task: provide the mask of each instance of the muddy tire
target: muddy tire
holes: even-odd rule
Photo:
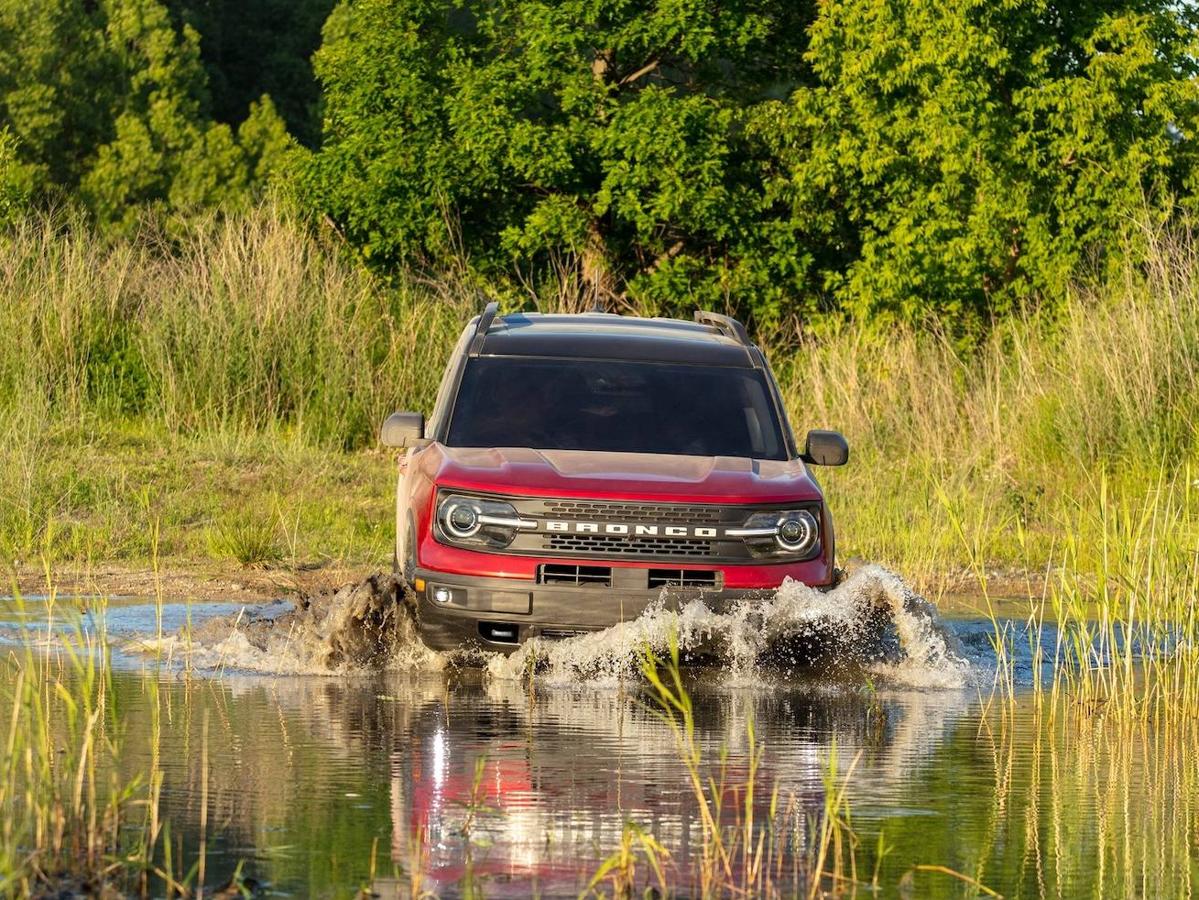
[[[415,538],[412,528],[410,526],[405,543],[405,550],[404,559],[398,573],[410,587],[413,585],[415,580],[416,558]]]

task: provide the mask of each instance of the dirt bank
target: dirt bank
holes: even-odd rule
[[[172,561],[162,565],[157,572],[151,567],[113,563],[97,563],[86,569],[70,566],[54,567],[52,579],[55,591],[60,594],[150,597],[161,595],[165,602],[197,600],[253,603],[287,597],[306,596],[331,590],[369,574],[368,570],[333,564],[317,567],[244,567],[234,564],[207,563],[195,564],[182,561]],[[44,570],[23,567],[11,573],[10,581],[24,596],[45,595],[48,589]],[[10,589],[0,589],[0,595],[10,593]]]

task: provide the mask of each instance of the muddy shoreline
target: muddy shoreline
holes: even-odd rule
[[[302,567],[247,567],[209,563],[201,564],[173,561],[158,568],[120,563],[99,563],[85,569],[65,566],[52,568],[53,587],[57,594],[117,597],[161,597],[166,602],[207,601],[258,603],[281,599],[292,599],[329,592],[349,583],[361,580],[373,571],[367,567],[337,565]],[[48,588],[45,570],[24,566],[10,573],[8,595],[13,584],[23,596],[46,595]]]
[[[235,564],[173,560],[162,563],[156,572],[154,567],[121,562],[97,563],[83,569],[65,564],[52,568],[54,590],[61,595],[83,595],[117,597],[161,597],[164,602],[206,601],[260,603],[281,599],[294,600],[330,593],[389,568],[331,563],[322,565],[245,567]],[[959,609],[976,612],[982,592],[975,572],[962,569],[953,569],[938,573],[903,573],[917,590],[944,609]],[[986,572],[987,591],[992,598],[1021,599],[1043,596],[1047,573],[998,568]],[[44,569],[23,565],[9,573],[8,588],[0,594],[11,594],[13,585],[24,596],[46,595],[48,588]],[[846,567],[851,573],[862,564],[852,559]]]

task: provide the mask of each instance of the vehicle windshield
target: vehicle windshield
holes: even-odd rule
[[[779,460],[788,458],[783,434],[764,372],[756,369],[643,362],[529,358],[476,358],[468,360],[452,414],[446,444],[458,447],[519,447],[550,450],[577,450],[738,457]]]

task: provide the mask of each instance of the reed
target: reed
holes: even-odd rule
[[[751,716],[745,726],[746,751],[735,776],[724,748],[714,753],[697,736],[694,704],[685,682],[676,635],[670,635],[665,656],[647,647],[642,651],[639,670],[646,683],[647,705],[669,730],[690,791],[700,829],[699,856],[693,871],[681,871],[672,863],[668,850],[633,822],[626,826],[620,848],[601,864],[586,891],[603,896],[598,886],[609,882],[614,899],[637,895],[637,861],[644,860],[655,878],[644,890],[657,890],[662,896],[717,897],[835,897],[877,887],[877,869],[872,883],[864,880],[866,870],[860,837],[854,832],[848,791],[859,757],[842,767],[834,743],[825,759],[823,808],[811,814],[793,792],[784,793],[778,783],[763,782],[762,772],[767,749],[758,739]]]
[[[1181,474],[1195,468],[1199,414],[1199,260],[1195,238],[1189,231],[1145,230],[1151,262],[1100,284],[1080,284],[1061,304],[997,323],[980,347],[962,349],[950,342],[935,328],[899,327],[882,332],[848,325],[817,337],[800,337],[799,350],[777,349],[773,355],[797,430],[818,425],[843,428],[854,451],[849,467],[823,474],[838,517],[842,546],[859,556],[896,565],[901,571],[928,574],[952,568],[1015,569],[1037,572],[1060,559],[1063,539],[1072,538],[1081,563],[1093,567],[1103,549],[1103,524],[1096,515],[1104,489],[1109,502],[1135,506],[1163,489],[1177,497],[1188,487]],[[1066,519],[1082,531],[1063,531]]]
[[[46,600],[47,622],[37,629],[26,629],[21,651],[4,659],[0,691],[7,718],[4,751],[0,756],[0,894],[26,896],[72,884],[80,891],[118,890],[139,883],[156,867],[153,857],[157,833],[157,800],[162,778],[157,772],[122,780],[117,767],[122,751],[119,715],[112,690],[106,637],[82,627],[80,610],[58,604],[52,583]],[[20,616],[26,611],[19,593],[11,602]],[[158,874],[171,884],[167,872]]]
[[[147,420],[171,435],[283,429],[309,445],[356,448],[371,442],[380,421],[404,396],[428,400],[436,387],[447,350],[467,312],[464,288],[412,278],[385,283],[343,259],[336,246],[277,209],[262,209],[249,216],[200,218],[184,226],[146,218],[133,238],[103,241],[82,221],[66,213],[26,220],[0,238],[0,323],[11,351],[0,357],[0,408],[21,409],[34,421],[75,422],[121,417]]]

